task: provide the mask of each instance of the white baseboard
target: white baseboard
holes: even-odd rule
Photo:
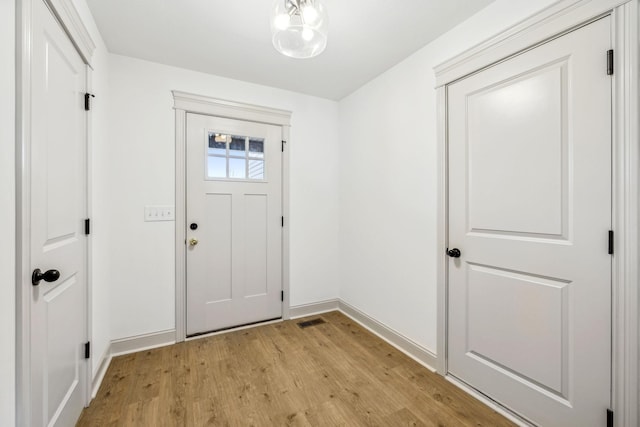
[[[96,395],[105,376],[107,370],[111,362],[112,358],[111,351],[111,347],[109,346],[101,357],[99,368],[93,378],[92,382],[91,399],[94,399]]]
[[[155,348],[171,345],[176,343],[176,334],[175,329],[167,330],[114,340],[111,342],[110,351],[111,356],[117,356]]]
[[[403,335],[371,317],[358,309],[339,299],[339,310],[344,314],[352,319],[397,349],[413,359],[430,370],[434,372],[437,365],[437,357],[434,353],[411,340]]]
[[[294,319],[332,311],[339,310],[339,299],[332,299],[318,302],[294,306],[290,307],[289,313],[290,319]]]

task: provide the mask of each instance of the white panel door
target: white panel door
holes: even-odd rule
[[[610,405],[611,335],[611,257],[608,253],[608,233],[611,223],[611,77],[606,74],[606,53],[610,46],[610,17],[606,17],[448,86],[449,190],[449,247],[461,250],[461,256],[449,258],[448,371],[453,375],[532,422],[542,426],[605,426],[606,410]]]
[[[282,316],[281,292],[282,288],[282,198],[281,128],[277,126],[194,114],[187,114],[187,121],[187,275],[187,334],[191,335],[278,318]]]
[[[87,298],[86,261],[87,239],[83,232],[87,206],[86,191],[86,116],[83,103],[85,90],[86,68],[78,53],[43,1],[37,0],[33,2],[32,55],[31,131],[30,174],[31,187],[30,210],[30,264],[32,271],[40,269],[46,278],[38,284],[25,283],[31,288],[31,322],[30,326],[31,374],[31,426],[55,425],[66,426],[74,425],[85,403],[87,366],[84,356],[84,344],[87,340]]]

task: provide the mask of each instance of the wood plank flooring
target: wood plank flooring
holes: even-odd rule
[[[332,312],[317,316],[247,329],[114,358],[96,398],[82,414],[77,426],[410,426],[514,426],[511,422],[435,374],[423,367],[339,312]],[[302,329],[296,323],[319,317],[327,322]]]

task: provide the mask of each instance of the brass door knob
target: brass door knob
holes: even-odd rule
[[[198,240],[194,238],[191,238],[189,241],[190,246],[194,246],[198,244]]]

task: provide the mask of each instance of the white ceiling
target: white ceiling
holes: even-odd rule
[[[276,52],[271,43],[269,17],[273,0],[88,0],[89,6],[110,52],[165,64],[336,100],[344,97],[487,5],[494,0],[325,0],[329,16],[329,39],[326,51],[314,59],[299,60],[288,58]]]

